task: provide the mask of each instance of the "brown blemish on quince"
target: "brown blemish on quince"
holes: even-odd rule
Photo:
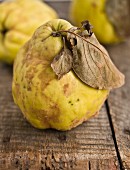
[[[99,113],[99,111],[96,112],[96,113],[91,116],[92,117],[96,117]]]
[[[83,122],[84,118],[82,119],[75,119],[73,120],[71,125],[70,128],[70,129],[75,127]]]
[[[26,58],[31,58],[31,54],[29,52],[29,45],[30,41],[29,41],[24,45],[23,49],[24,47],[24,51],[22,53],[23,57],[22,61],[22,65],[26,64],[27,66],[28,64],[27,60],[29,60]]]
[[[43,92],[48,85],[49,85],[52,80],[56,79],[56,75],[52,72],[48,72],[46,68],[44,68],[40,73],[38,77],[41,81],[41,89]]]
[[[66,97],[70,96],[73,91],[72,85],[69,83],[65,84],[63,86],[63,92]]]
[[[92,3],[91,4],[93,8],[97,8],[97,4],[94,2]]]
[[[32,90],[31,86],[28,86],[27,91],[31,91]]]
[[[25,102],[24,98],[25,98],[24,94],[23,97],[22,101],[23,109],[21,110],[26,110]]]
[[[16,91],[15,95],[17,95],[15,97],[19,96],[20,92],[20,85],[18,83],[14,83],[15,93]]]
[[[50,112],[48,118],[49,122],[51,119],[53,122],[57,122],[58,124],[59,120],[60,110],[57,104],[53,104],[55,105],[51,106],[49,112]],[[51,113],[51,114],[50,115],[50,113]]]
[[[41,125],[42,125],[47,128],[51,128],[52,126],[51,127],[51,122],[59,122],[59,119],[60,111],[57,104],[54,104],[54,105],[50,107],[49,111],[36,109],[32,108],[30,108],[30,112],[32,113],[34,119],[35,116],[35,119],[39,120]]]
[[[99,112],[98,111],[94,113],[91,115],[88,114],[92,113],[88,111],[82,119],[75,119],[72,121],[71,128],[73,128],[81,124],[86,121],[91,117],[92,117],[96,116]]]
[[[44,110],[40,110],[32,108],[30,108],[30,112],[32,116],[32,119],[31,121],[30,117],[29,119],[28,116],[28,112],[26,112],[26,117],[28,120],[34,127],[39,128],[42,126],[44,126],[46,128],[51,128],[50,124],[49,124],[47,119],[46,118],[46,112]],[[35,120],[34,119],[38,120],[39,122],[39,126],[36,125],[32,123],[34,122],[32,120]]]
[[[67,92],[67,90],[69,86],[69,84],[65,84],[63,87],[64,94],[68,93]]]
[[[27,90],[30,91],[31,91],[33,84],[33,82],[32,81],[34,77],[36,72],[37,72],[37,68],[35,66],[32,66],[28,67],[26,72],[25,79],[27,83]]]

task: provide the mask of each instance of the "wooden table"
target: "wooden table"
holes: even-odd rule
[[[126,42],[118,45],[107,47],[111,57],[114,62],[118,67],[126,76],[126,82],[124,86],[111,92],[109,97],[100,111],[100,114],[96,117],[89,120],[71,131],[61,132],[54,130],[39,130],[32,127],[23,117],[20,110],[14,103],[12,97],[11,90],[12,72],[12,68],[4,64],[0,64],[0,170],[120,170],[126,170],[130,169],[130,98],[130,39]],[[55,3],[51,2],[50,4],[57,10],[62,18],[66,18],[69,2],[59,3]]]

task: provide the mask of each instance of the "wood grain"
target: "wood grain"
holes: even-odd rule
[[[21,170],[50,169],[72,169],[76,170],[80,169],[97,170],[111,169],[115,170],[119,169],[115,148],[109,123],[105,107],[103,107],[98,116],[88,121],[74,129],[70,131],[61,132],[54,130],[39,130],[32,127],[23,117],[20,111],[14,103],[12,98],[11,91],[12,69],[7,66],[0,64],[0,123],[0,169],[9,169],[13,170],[17,169]]]
[[[110,112],[112,117],[112,121],[114,126],[115,134],[121,158],[123,163],[124,169],[130,169],[130,40],[127,41],[127,42],[111,47],[108,48],[110,54],[114,62],[125,75],[126,79],[125,77],[126,82],[124,86],[122,88],[114,90],[111,94],[109,98]]]

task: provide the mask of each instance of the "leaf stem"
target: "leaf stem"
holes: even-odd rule
[[[84,37],[80,36],[80,35],[68,30],[61,30],[57,32],[60,33],[64,32],[72,34],[76,36],[77,36],[82,39],[96,48],[100,51],[105,55],[108,57],[108,55],[104,53],[101,49],[92,43],[86,40]]]

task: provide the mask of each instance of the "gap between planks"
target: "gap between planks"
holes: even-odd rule
[[[117,142],[114,128],[112,119],[110,111],[110,108],[108,100],[106,100],[105,103],[106,110],[109,122],[112,134],[112,136],[114,143],[117,156],[119,164],[120,170],[124,170],[126,168],[124,168],[122,160],[120,154],[118,147],[118,146]]]

